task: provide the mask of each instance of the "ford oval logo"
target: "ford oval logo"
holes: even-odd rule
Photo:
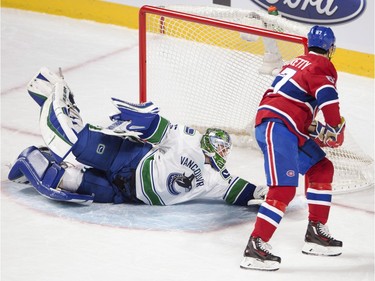
[[[271,5],[276,6],[283,17],[297,21],[307,23],[312,23],[317,24],[321,23],[326,24],[336,24],[346,22],[352,20],[360,15],[364,10],[366,6],[366,0],[251,0],[257,5],[266,9]]]

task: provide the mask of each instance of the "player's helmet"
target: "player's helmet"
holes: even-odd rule
[[[202,137],[201,142],[201,147],[204,153],[210,158],[211,164],[216,170],[221,170],[225,167],[226,159],[229,153],[232,146],[231,138],[227,132],[221,129],[215,128],[208,128],[205,133]]]
[[[308,47],[317,47],[327,51],[333,46],[335,45],[335,36],[331,28],[322,26],[318,26],[316,25],[311,28],[308,34]]]

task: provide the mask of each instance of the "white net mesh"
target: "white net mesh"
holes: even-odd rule
[[[164,15],[146,14],[146,52],[147,70],[146,74],[147,100],[151,100],[160,107],[164,116],[173,122],[185,124],[202,131],[209,127],[219,127],[231,133],[235,145],[245,145],[258,149],[253,137],[253,120],[261,97],[274,78],[272,68],[279,69],[282,64],[305,52],[304,45],[300,43],[292,43],[280,39],[276,40],[249,33],[211,26],[208,19],[207,24],[197,23],[186,18],[178,19]],[[303,36],[307,34],[310,27],[259,11],[252,11],[222,7],[167,6],[167,9],[228,22],[270,29],[274,31]],[[335,168],[334,190],[338,192],[357,190],[373,185],[372,159],[360,150],[353,140],[347,136],[344,147],[333,150],[327,149],[328,157],[334,162]]]

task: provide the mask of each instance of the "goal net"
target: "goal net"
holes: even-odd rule
[[[253,135],[253,121],[260,99],[284,63],[308,51],[306,35],[310,27],[261,11],[253,11],[216,6],[203,7],[195,6],[177,6],[159,7],[143,6],[139,14],[140,103],[150,99],[161,108],[164,116],[173,122],[188,125],[202,132],[209,127],[219,127],[231,133],[235,145],[248,146],[258,150]],[[373,185],[373,160],[360,150],[354,141],[346,139],[346,144],[340,149],[325,149],[335,166],[335,176],[333,186],[336,192],[345,192],[359,190]]]

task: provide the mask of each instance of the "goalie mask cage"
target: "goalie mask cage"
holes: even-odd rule
[[[260,99],[274,78],[272,68],[276,68],[297,56],[307,52],[307,41],[305,37],[310,27],[262,12],[215,6],[204,7],[194,6],[170,6],[161,8],[143,5],[139,14],[139,56],[140,78],[140,102],[151,100],[161,108],[163,115],[174,123],[181,123],[197,129],[203,133],[207,127],[219,127],[231,133],[235,145],[248,146],[259,151],[253,136],[253,121]],[[361,150],[347,134],[344,145],[338,149],[325,149],[328,157],[334,164],[335,170],[333,189],[335,193],[354,191],[373,186],[373,160]]]

